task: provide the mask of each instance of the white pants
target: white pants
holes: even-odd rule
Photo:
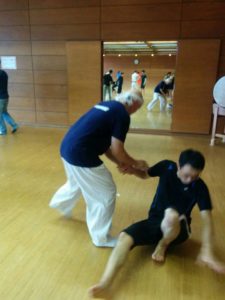
[[[137,82],[136,81],[132,81],[131,84],[131,88],[133,89],[137,89],[138,87]]]
[[[152,101],[148,104],[147,108],[150,112],[159,100],[160,102],[160,111],[164,111],[166,106],[166,100],[164,96],[163,96],[159,93],[155,93],[154,92]]]
[[[78,201],[82,193],[86,203],[86,217],[88,229],[93,242],[97,246],[103,246],[114,247],[116,243],[116,239],[110,238],[109,234],[112,223],[112,217],[115,207],[116,191],[116,187],[111,174],[103,163],[100,167],[89,168],[79,167],[70,164],[63,159],[62,159],[67,177],[67,181],[54,195],[49,205],[52,208],[58,209],[63,215],[68,216],[72,214],[72,210]]]

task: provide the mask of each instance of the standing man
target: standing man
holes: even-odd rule
[[[142,160],[136,160],[129,155],[124,148],[124,144],[130,123],[130,115],[136,112],[143,104],[143,99],[140,91],[130,91],[119,96],[117,101],[113,101],[101,102],[96,105],[80,118],[69,130],[62,142],[60,151],[65,170],[67,177],[67,181],[54,195],[50,203],[50,207],[56,209],[65,216],[71,216],[74,207],[82,194],[87,206],[86,212],[87,224],[90,235],[94,244],[100,247],[114,247],[116,243],[116,239],[111,237],[109,233],[111,228],[116,196],[116,187],[111,174],[99,157],[100,155],[105,154],[108,158],[119,166],[131,167],[137,169],[144,169],[148,164]]]
[[[144,93],[145,91],[145,89],[147,80],[147,76],[144,69],[143,71],[142,69],[141,80],[141,87],[142,95],[146,93]]]
[[[121,94],[122,93],[123,79],[124,79],[123,76],[124,73],[122,72],[120,72],[120,76],[118,78],[116,83],[117,87],[117,94]]]
[[[103,79],[103,99],[105,102],[106,98],[106,94],[108,94],[108,100],[111,100],[112,98],[112,88],[113,80],[112,76],[113,70],[111,69],[106,73],[104,74]]]
[[[8,92],[8,76],[6,72],[4,70],[0,69],[0,131],[0,135],[6,135],[7,133],[7,128],[5,122],[7,122],[12,128],[12,133],[15,133],[18,128],[18,126],[8,112],[7,108],[8,108],[9,95]],[[0,62],[0,68],[1,68],[1,60]]]
[[[136,70],[132,73],[131,78],[131,88],[133,89],[137,89],[138,87],[137,81],[138,81],[139,76],[137,71]]]
[[[175,162],[167,160],[161,161],[147,170],[147,173],[137,170],[133,170],[134,175],[144,178],[153,177],[159,177],[159,181],[156,194],[149,210],[148,218],[133,224],[122,231],[119,237],[118,242],[111,255],[99,283],[89,289],[89,295],[94,298],[101,298],[111,285],[119,270],[125,262],[131,249],[136,246],[151,245],[157,245],[152,255],[152,259],[159,263],[164,262],[167,249],[171,244],[176,245],[182,243],[190,237],[191,211],[197,203],[199,208],[202,221],[202,245],[197,260],[199,264],[207,266],[216,272],[225,274],[225,266],[216,257],[214,253],[213,236],[212,204],[208,189],[203,180],[198,177],[204,168],[205,162],[203,155],[199,152],[191,149],[187,149],[180,154],[178,166]],[[132,175],[132,170],[129,171]]]

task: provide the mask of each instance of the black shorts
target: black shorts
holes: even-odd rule
[[[157,216],[150,216],[149,218],[133,224],[127,228],[122,231],[126,233],[132,237],[134,241],[134,243],[133,247],[137,246],[150,245],[154,245],[158,243],[161,239],[162,238],[161,223],[163,219]],[[187,221],[186,217],[182,216],[180,220],[180,232],[176,239],[170,244],[178,244],[182,243],[187,240],[190,236],[190,226]]]

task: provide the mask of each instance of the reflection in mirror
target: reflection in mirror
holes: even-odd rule
[[[104,42],[104,50],[103,59],[104,65],[103,96],[103,100],[115,99],[117,95],[130,89],[131,87],[141,89],[145,102],[141,109],[131,116],[131,128],[170,130],[172,118],[173,102],[173,96],[175,75],[175,71],[177,48],[177,41],[153,41],[123,42],[119,42]]]

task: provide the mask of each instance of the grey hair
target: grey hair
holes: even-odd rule
[[[131,90],[126,92],[125,92],[120,95],[116,97],[116,101],[120,102],[129,106],[131,106],[134,102],[138,102],[141,106],[144,102],[144,100],[140,91],[138,90]]]

